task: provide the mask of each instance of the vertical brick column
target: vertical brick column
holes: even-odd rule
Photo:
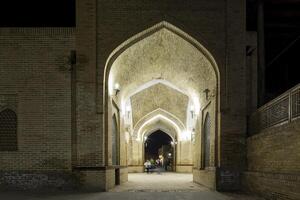
[[[225,7],[226,16],[225,20],[226,34],[225,40],[226,46],[226,69],[225,76],[227,95],[226,93],[226,104],[222,103],[225,99],[221,99],[221,122],[219,162],[217,173],[217,190],[237,190],[240,186],[240,172],[244,170],[245,164],[245,148],[246,126],[246,90],[245,47],[246,49],[245,40],[246,23],[245,16],[246,15],[245,8],[245,2],[236,0],[227,0]]]

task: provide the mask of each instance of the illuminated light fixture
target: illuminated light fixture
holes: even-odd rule
[[[177,144],[176,140],[175,142],[173,141],[171,141],[171,142],[172,147],[173,146]]]
[[[183,131],[181,134],[181,140],[187,140],[191,139],[191,132],[189,131]]]
[[[195,109],[194,105],[191,105],[190,110],[192,111],[196,110]]]
[[[196,138],[194,137],[196,137],[195,133],[195,129],[193,127],[191,134],[191,139],[194,144]]]
[[[196,117],[199,113],[200,107],[199,97],[195,94],[190,95],[192,96],[191,99],[192,99],[191,110],[193,110],[194,114],[192,114]]]
[[[207,87],[203,92],[205,93],[205,97],[207,101],[209,97],[209,93],[210,91]]]
[[[192,120],[194,117],[195,113],[195,109],[194,105],[191,105],[190,109]]]
[[[114,95],[117,96],[117,95],[120,91],[120,85],[117,83],[115,83],[114,88]]]
[[[131,107],[129,105],[127,106],[126,107],[127,118],[131,117],[130,116]]]
[[[144,138],[144,141],[146,141],[148,137],[146,135]]]

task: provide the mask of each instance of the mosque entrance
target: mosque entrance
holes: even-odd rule
[[[161,171],[168,172],[175,171],[175,153],[174,155],[175,149],[175,145],[174,141],[169,135],[164,132],[160,130],[157,130],[144,138],[144,162],[149,161],[150,161],[151,165],[149,170],[150,172]]]
[[[121,170],[114,174],[120,178],[121,183],[126,182],[133,173],[145,173],[144,162],[149,159],[155,167],[157,158],[161,160],[165,171],[172,172],[190,174],[194,181],[201,183],[201,180],[211,180],[205,184],[212,188],[215,187],[216,166],[218,162],[218,138],[218,118],[219,102],[218,71],[216,63],[208,51],[199,43],[181,30],[166,22],[162,22],[127,40],[116,49],[112,53],[107,61],[105,79],[105,115],[106,125],[105,129],[107,150],[105,163]],[[205,118],[209,113],[210,125],[204,127]],[[203,137],[204,129],[206,135]]]

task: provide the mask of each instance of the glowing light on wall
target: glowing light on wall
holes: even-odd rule
[[[114,79],[113,81],[112,75],[110,75],[108,81],[108,92],[111,97],[113,94],[113,85]]]
[[[119,83],[115,83],[114,86],[115,91],[116,90],[120,90],[120,86]]]
[[[121,106],[120,113],[121,111],[121,116],[124,116],[122,117],[126,116],[126,105],[124,101],[122,99],[121,102]]]
[[[128,132],[126,130],[125,135],[125,140],[127,144],[129,143],[129,139],[130,137]]]
[[[192,96],[193,108],[195,115],[198,115],[200,110],[200,101],[198,95],[194,94]]]
[[[186,130],[184,131],[182,131],[180,135],[181,142],[182,141],[191,140],[191,132]]]
[[[195,110],[195,109],[194,105],[191,105],[190,110],[190,111],[194,112]]]
[[[114,81],[116,80],[114,80],[112,75],[110,75],[108,79],[108,93],[110,96],[115,95],[117,95],[120,90],[120,84],[116,82]]]

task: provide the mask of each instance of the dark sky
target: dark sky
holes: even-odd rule
[[[159,148],[163,146],[161,145],[169,145],[172,140],[170,136],[163,132],[159,130],[153,133],[149,136],[148,137],[146,143],[147,141],[147,147],[145,147],[145,152],[147,155],[147,153],[152,155],[157,154]]]
[[[274,98],[299,83],[300,83],[300,63],[298,58],[300,50],[300,0],[265,0],[265,34],[266,56],[266,102]]]
[[[41,27],[45,26],[50,27],[71,27],[75,26],[75,0],[0,0],[0,27]]]

